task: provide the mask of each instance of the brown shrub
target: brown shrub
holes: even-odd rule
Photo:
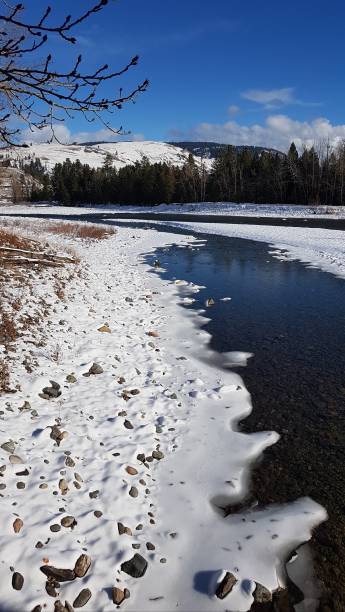
[[[49,233],[64,235],[82,239],[101,240],[107,238],[107,237],[116,233],[115,228],[111,227],[100,226],[93,224],[64,223],[48,223],[43,226],[44,231],[51,232]]]
[[[6,345],[16,340],[17,336],[17,331],[14,323],[7,313],[3,312],[0,312],[0,344]]]
[[[0,359],[0,395],[9,391],[9,383],[10,379],[9,374],[9,369],[7,363],[2,359]]]
[[[0,247],[6,247],[19,249],[30,250],[32,249],[32,244],[30,240],[20,237],[11,231],[0,228]]]

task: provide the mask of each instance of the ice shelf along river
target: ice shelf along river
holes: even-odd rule
[[[210,320],[204,327],[211,335],[211,347],[218,352],[243,351],[255,354],[239,372],[252,396],[254,412],[239,425],[244,431],[275,430],[281,435],[280,441],[265,451],[263,459],[254,470],[252,481],[253,497],[261,504],[288,501],[307,495],[324,506],[329,514],[329,520],[316,530],[312,544],[316,575],[324,585],[326,599],[333,606],[327,609],[345,610],[345,479],[344,462],[345,438],[345,280],[295,261],[279,260],[271,254],[269,245],[261,242],[206,234],[197,234],[207,242],[202,246],[184,247],[172,245],[147,256],[149,263],[159,260],[163,270],[152,269],[166,279],[183,279],[205,287],[196,295],[194,304],[181,307],[201,309],[208,298],[213,298],[215,304],[205,309]],[[140,223],[140,227],[154,228],[158,231],[181,232],[169,226]],[[220,301],[225,297],[231,297],[230,301]]]

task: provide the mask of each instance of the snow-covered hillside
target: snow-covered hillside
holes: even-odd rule
[[[44,166],[49,170],[53,168],[55,164],[63,162],[68,158],[73,162],[77,160],[94,168],[102,166],[107,154],[111,154],[113,158],[113,165],[118,169],[136,162],[140,162],[146,156],[150,163],[166,162],[178,166],[182,166],[188,158],[189,152],[173,145],[162,142],[143,141],[141,142],[120,142],[85,145],[78,144],[72,145],[67,145],[56,143],[35,143],[24,148],[11,147],[3,149],[0,153],[0,158],[17,160],[24,159],[28,161],[39,158]],[[206,160],[207,167],[211,166],[213,159]],[[196,163],[201,164],[200,158],[195,157]]]

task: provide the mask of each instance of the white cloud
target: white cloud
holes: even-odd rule
[[[242,98],[264,105],[266,108],[281,105],[292,104],[296,102],[294,95],[294,88],[290,87],[284,88],[267,90],[257,89],[253,89],[243,92],[241,95]]]
[[[231,115],[235,115],[239,113],[240,111],[240,107],[236,105],[233,104],[228,107],[228,113]]]
[[[106,128],[95,131],[81,131],[73,133],[68,127],[63,124],[54,124],[54,132],[57,140],[64,144],[69,144],[73,142],[106,141],[110,142],[123,140],[140,141],[144,140],[144,135],[139,133],[119,135]],[[41,129],[25,129],[21,135],[21,142],[28,143],[41,143],[50,141],[52,136],[51,127],[47,126]]]
[[[201,123],[184,135],[184,137],[193,140],[220,142],[236,145],[255,145],[274,148],[286,151],[293,140],[300,150],[304,145],[309,147],[321,141],[329,141],[330,145],[335,145],[345,137],[345,124],[333,125],[328,119],[320,117],[310,122],[297,121],[283,114],[269,115],[264,123],[251,125],[242,125],[235,121],[229,121],[223,124]]]

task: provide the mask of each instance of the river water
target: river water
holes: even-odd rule
[[[239,425],[245,431],[276,430],[282,435],[280,441],[265,452],[263,459],[253,472],[252,491],[260,504],[288,501],[307,495],[322,504],[329,512],[329,521],[317,529],[313,541],[316,576],[322,581],[324,597],[320,610],[345,610],[345,352],[345,281],[295,261],[280,261],[273,256],[268,245],[254,241],[198,233],[198,238],[207,239],[204,246],[183,248],[173,245],[146,256],[151,265],[157,258],[162,266],[161,276],[167,280],[182,279],[207,287],[197,294],[195,303],[184,307],[200,309],[211,296],[216,303],[205,309],[210,321],[203,326],[211,336],[211,347],[220,353],[239,350],[255,354],[239,372],[252,396],[254,409],[252,415]],[[154,227],[159,231],[172,231],[171,227]],[[231,301],[220,301],[225,297],[231,297]]]

